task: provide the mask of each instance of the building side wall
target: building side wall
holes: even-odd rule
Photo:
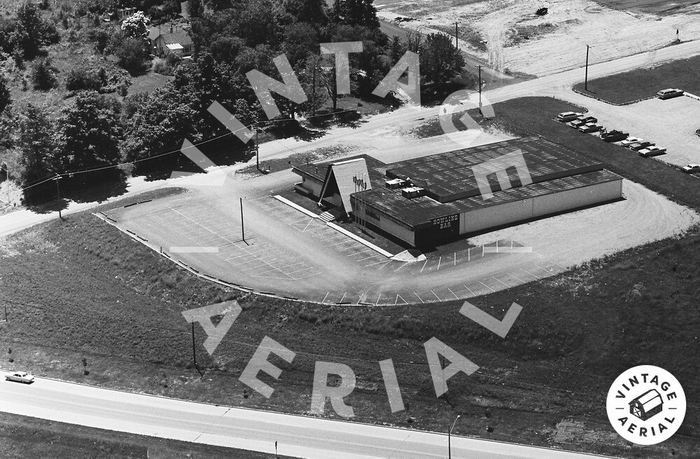
[[[367,205],[359,204],[356,199],[350,199],[353,206],[353,214],[356,220],[360,220],[391,235],[396,238],[401,240],[415,247],[416,238],[415,232],[411,229],[396,222],[388,216],[371,208],[367,211]]]
[[[622,194],[621,186],[622,180],[603,183],[592,185],[585,188],[565,191],[555,194],[543,196],[534,199],[533,217],[538,217],[592,205],[621,198]]]
[[[474,210],[460,214],[460,235],[481,231],[488,228],[500,226],[532,218],[533,210],[533,199],[527,199],[520,201],[512,202],[499,205]]]
[[[323,185],[322,182],[312,179],[308,177],[303,177],[302,186],[306,189],[316,198],[320,197],[321,190]]]
[[[618,199],[622,197],[622,180],[597,184],[573,190],[569,190],[510,203],[475,210],[460,214],[460,235],[482,231],[490,228],[497,227],[541,217]]]

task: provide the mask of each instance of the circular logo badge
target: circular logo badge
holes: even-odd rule
[[[675,434],[682,424],[686,411],[686,397],[678,380],[669,372],[659,367],[648,365],[642,365],[626,370],[614,381],[608,392],[606,405],[609,421],[618,434],[630,442],[641,445],[653,445],[663,442]]]

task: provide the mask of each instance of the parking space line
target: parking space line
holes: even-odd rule
[[[476,281],[488,289],[492,292],[497,292],[494,289],[480,281]]]
[[[347,293],[348,292],[344,292],[341,298],[338,302],[338,303],[342,303]]]
[[[453,296],[455,296],[456,299],[459,299],[458,295],[456,295],[448,286],[447,289]]]
[[[426,258],[425,262],[420,271],[422,273],[429,260]]]
[[[465,283],[464,285],[465,289],[473,296],[477,296],[476,295]]]
[[[421,303],[425,303],[424,302],[420,296],[414,291],[413,290],[413,294],[419,299]]]
[[[533,274],[527,270],[521,267],[520,270],[532,277],[536,280],[540,280],[540,277],[536,275]]]
[[[437,267],[437,271],[439,271],[441,265],[441,261],[442,257],[440,255]]]
[[[453,254],[454,257],[453,266],[456,266],[457,262],[457,254],[455,251]]]
[[[322,304],[325,303],[326,300],[330,292],[327,292],[322,301],[321,302]]]
[[[491,277],[496,280],[508,288],[509,288],[511,287],[500,279],[494,276]]]
[[[442,301],[442,300],[431,288],[430,292],[439,300],[437,301]]]

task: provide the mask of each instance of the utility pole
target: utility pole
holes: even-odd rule
[[[316,81],[317,67],[317,63],[314,59],[313,64],[312,89],[312,117],[315,117],[316,113]]]
[[[457,52],[459,52],[458,29],[458,22],[456,22],[455,25],[455,46],[457,50]]]
[[[461,416],[462,415],[457,415],[450,428],[448,431],[448,459],[452,459],[451,452],[451,433],[455,426],[458,420]]]
[[[195,333],[194,322],[192,322],[191,325],[192,342],[193,362],[195,369],[197,370],[201,377],[205,376],[204,375],[201,370],[200,370],[196,360],[196,352]]]
[[[478,71],[479,99],[479,107],[481,111],[482,105],[482,67],[480,64],[478,67]]]
[[[585,78],[584,88],[587,92],[588,90],[588,77],[589,57],[589,53],[590,47],[591,46],[587,45],[586,59]]]
[[[241,196],[240,201],[240,207],[241,221],[241,225],[242,239],[244,243],[245,241],[247,245],[247,243],[245,239],[244,222],[243,205],[243,199]]]
[[[57,192],[58,208],[59,219],[62,220],[61,207],[61,195],[59,182],[60,182],[61,177],[58,173],[54,178],[53,180],[55,181],[56,185]]]
[[[256,128],[255,133],[255,138],[256,158],[256,167],[258,171],[260,171],[259,156],[259,129]]]
[[[197,366],[196,353],[195,332],[194,326],[194,322],[192,322],[191,325],[192,346],[193,358],[193,362],[195,366],[196,368]]]

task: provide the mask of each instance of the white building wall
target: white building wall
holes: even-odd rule
[[[527,219],[532,218],[533,208],[532,198],[520,201],[512,202],[490,207],[481,208],[460,214],[460,235],[479,231],[493,227],[500,226]]]
[[[460,214],[460,235],[479,231],[553,214],[614,200],[622,197],[622,180],[590,185],[584,188],[575,189],[528,199],[521,201],[483,208]]]
[[[619,199],[622,195],[621,185],[622,181],[618,181],[602,183],[590,186],[585,188],[565,191],[555,194],[534,198],[533,218],[574,209],[589,206],[598,203]]]

